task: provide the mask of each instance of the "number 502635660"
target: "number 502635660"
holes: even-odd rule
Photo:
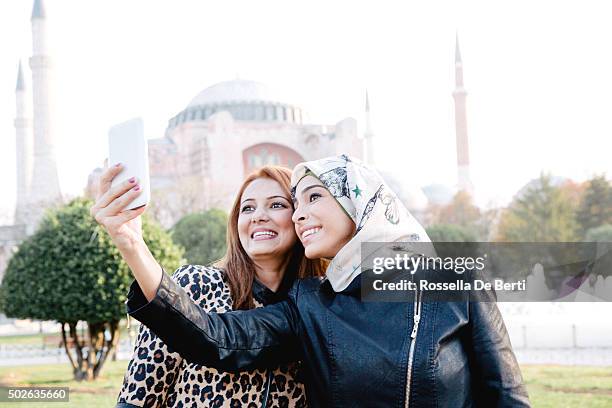
[[[0,387],[0,402],[33,402],[37,401],[56,402],[69,402],[69,387]]]

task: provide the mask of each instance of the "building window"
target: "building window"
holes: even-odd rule
[[[270,121],[275,119],[275,111],[274,106],[267,106],[265,107],[266,113],[266,120],[270,120]]]
[[[283,108],[280,106],[276,106],[276,112],[275,119],[278,121],[282,121],[283,119]]]
[[[258,121],[262,121],[265,120],[264,106],[260,105],[255,105],[254,108],[254,120]]]
[[[243,106],[244,114],[244,118],[245,120],[249,120],[251,121],[255,119],[255,113],[254,106],[252,105],[245,105]]]

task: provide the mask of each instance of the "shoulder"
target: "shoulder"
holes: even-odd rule
[[[212,266],[194,265],[189,264],[178,267],[172,275],[172,279],[178,283],[181,287],[185,288],[191,283],[196,282],[205,285],[215,284],[220,285],[224,285],[224,271],[217,267]]]
[[[294,299],[301,295],[305,295],[313,293],[318,292],[321,286],[325,282],[325,278],[321,277],[312,277],[310,278],[296,279],[288,295]]]
[[[180,285],[189,295],[194,301],[207,309],[212,308],[210,311],[227,311],[227,306],[232,304],[229,287],[225,282],[225,274],[223,269],[214,266],[192,265],[183,265],[176,270],[172,275],[172,279]]]

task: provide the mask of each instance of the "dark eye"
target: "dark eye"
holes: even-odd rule
[[[309,197],[309,202],[312,202],[323,196],[319,193],[311,193]]]
[[[284,203],[280,202],[273,202],[271,206],[271,208],[287,208],[287,207]]]
[[[249,205],[246,205],[241,208],[241,213],[243,213],[253,211],[253,206]]]

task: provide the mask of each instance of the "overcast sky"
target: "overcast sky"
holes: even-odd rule
[[[217,82],[237,78],[257,80],[277,89],[286,101],[304,107],[311,122],[333,124],[346,117],[356,117],[363,132],[364,92],[369,88],[377,159],[380,167],[394,171],[408,184],[456,183],[456,165],[453,100],[455,31],[459,32],[464,66],[472,174],[479,204],[506,203],[521,186],[544,171],[581,181],[598,172],[612,173],[610,150],[612,131],[612,30],[606,2],[572,1],[455,2],[241,1],[45,0],[55,68],[57,97],[56,135],[61,188],[67,194],[80,194],[89,174],[106,156],[106,136],[109,126],[132,117],[143,117],[147,137],[162,137],[168,119],[183,109],[199,91]],[[31,55],[31,0],[4,0],[0,2],[0,163],[2,193],[0,212],[11,212],[14,204],[15,172],[14,90],[19,58],[23,59],[28,87],[32,80],[26,59]]]

